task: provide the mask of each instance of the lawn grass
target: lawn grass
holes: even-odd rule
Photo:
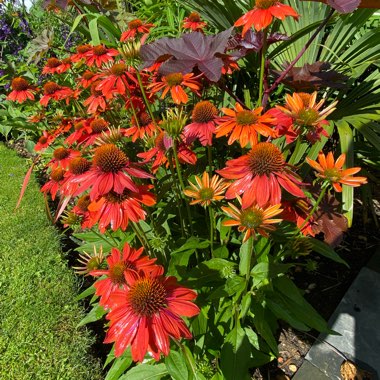
[[[88,353],[93,339],[85,328],[76,329],[76,326],[83,316],[83,311],[74,299],[78,291],[75,277],[60,254],[59,235],[57,230],[48,223],[44,208],[44,201],[37,184],[32,176],[19,210],[14,210],[23,179],[27,168],[25,160],[19,157],[12,151],[0,144],[0,380],[95,380],[102,379],[99,362]]]

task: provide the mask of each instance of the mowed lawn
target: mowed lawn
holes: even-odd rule
[[[79,289],[74,275],[68,267],[60,251],[58,231],[50,225],[45,214],[43,197],[33,176],[29,184],[20,208],[15,210],[19,193],[27,167],[26,161],[0,143],[0,379],[5,380],[94,380],[102,378],[99,362],[90,355],[89,350],[93,339],[85,328],[75,329],[84,312],[74,299]]]

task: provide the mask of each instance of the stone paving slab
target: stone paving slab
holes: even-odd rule
[[[337,351],[327,344],[320,341],[325,340],[356,363],[362,368],[375,374],[374,379],[379,379],[380,369],[380,275],[378,266],[380,253],[379,251],[372,261],[371,269],[364,267],[359,274],[343,298],[329,321],[329,326],[342,336],[321,334],[318,341],[314,344],[307,355],[304,363],[293,378],[297,380],[322,379],[324,377],[315,377],[307,373],[311,365],[317,368],[330,379],[340,379],[340,366],[344,359]],[[306,364],[306,370],[302,368]]]

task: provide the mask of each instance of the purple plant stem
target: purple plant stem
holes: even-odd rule
[[[326,25],[332,16],[335,10],[331,9],[329,13],[322,23],[318,27],[314,33],[296,57],[288,66],[276,80],[269,89],[265,90],[262,102],[262,107],[266,108],[270,95],[277,87],[282,81],[303,55],[320,32]]]

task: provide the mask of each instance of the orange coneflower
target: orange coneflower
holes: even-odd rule
[[[106,109],[106,101],[101,90],[97,90],[97,86],[99,85],[100,81],[95,81],[91,86],[91,96],[84,101],[83,104],[84,106],[88,106],[87,112],[90,114],[94,114],[98,112],[104,112]]]
[[[122,131],[122,134],[126,136],[132,136],[132,142],[134,142],[138,139],[142,139],[148,137],[152,137],[157,128],[153,123],[151,117],[146,111],[142,111],[136,115],[137,117],[137,121],[135,116],[132,117],[131,124],[133,126]]]
[[[45,149],[55,140],[55,136],[50,134],[45,130],[44,129],[43,134],[38,140],[38,141],[34,147],[35,152],[36,151],[40,151]]]
[[[124,42],[129,39],[133,39],[136,35],[138,33],[145,34],[149,33],[150,29],[155,26],[153,25],[155,24],[148,23],[144,23],[139,19],[134,19],[128,23],[128,29],[124,32],[123,32],[119,41]]]
[[[165,97],[169,91],[173,100],[175,104],[187,103],[188,97],[183,87],[188,87],[194,92],[198,94],[198,90],[200,89],[200,84],[196,79],[193,73],[184,74],[177,72],[179,73],[172,73],[165,76],[162,76],[161,80],[157,80],[153,83],[147,86],[153,94],[154,93],[163,90],[162,92],[161,99],[166,98]]]
[[[77,218],[80,223],[82,229],[86,229],[91,228],[94,224],[91,219],[90,216],[90,212],[88,211],[88,207],[91,202],[90,198],[88,194],[85,194],[78,199],[75,206],[73,208],[69,214],[70,214]],[[67,183],[66,181],[64,185],[66,187]]]
[[[257,202],[260,207],[264,207],[268,202],[272,205],[281,203],[281,187],[294,196],[304,198],[305,196],[303,192],[299,187],[302,183],[297,175],[290,170],[289,166],[285,161],[282,153],[277,146],[269,142],[262,142],[252,147],[251,151],[247,154],[241,157],[226,162],[227,167],[216,172],[228,179],[236,180],[228,189],[226,195],[226,199],[231,199],[239,195],[243,194],[242,199],[244,209]]]
[[[259,31],[269,26],[272,22],[274,17],[283,20],[288,16],[290,16],[298,20],[299,14],[291,7],[282,3],[281,1],[277,0],[256,0],[254,8],[245,14],[236,21],[234,25],[236,26],[240,26],[244,25],[242,33],[243,37],[246,33],[253,25],[256,30]]]
[[[245,110],[241,105],[237,103],[234,110],[226,108],[222,108],[222,110],[227,116],[220,117],[217,122],[216,133],[217,138],[230,134],[227,144],[231,145],[234,141],[239,140],[241,147],[245,147],[249,142],[252,146],[258,144],[258,138],[257,134],[259,133],[264,136],[274,136],[274,130],[269,126],[275,123],[276,119],[266,113],[262,115],[263,106],[253,110]]]
[[[87,44],[83,45],[81,45],[76,48],[77,53],[72,55],[71,57],[71,61],[73,62],[77,62],[83,59],[85,59],[87,58],[86,53],[87,53],[92,50],[93,47],[91,45]]]
[[[107,48],[103,45],[99,45],[95,46],[90,50],[85,53],[86,63],[89,67],[90,66],[96,65],[99,69],[104,63],[113,62],[115,56],[117,56],[120,54],[118,50],[114,49],[109,49]]]
[[[346,159],[346,155],[344,153],[339,156],[335,163],[334,161],[334,157],[332,152],[327,153],[327,157],[321,152],[318,157],[318,162],[307,158],[306,159],[309,165],[313,167],[318,172],[317,176],[328,181],[333,187],[337,192],[342,192],[342,188],[340,184],[342,184],[353,187],[357,187],[368,182],[366,177],[352,177],[362,169],[359,167],[355,167],[347,169],[342,169]]]
[[[12,80],[11,84],[12,90],[8,95],[6,99],[21,103],[25,102],[27,99],[32,100],[34,100],[34,94],[35,90],[33,86],[31,86],[27,80],[21,77],[17,77]]]
[[[101,245],[99,251],[97,251],[95,244],[93,247],[94,253],[90,254],[86,252],[79,254],[78,262],[82,266],[72,266],[76,274],[81,275],[88,276],[91,271],[99,269],[102,265],[104,260],[103,249]]]
[[[66,170],[69,166],[71,160],[76,157],[80,156],[81,154],[79,151],[68,148],[63,147],[59,147],[54,150],[52,159],[48,162],[47,166],[51,167],[53,169],[60,167]]]
[[[247,208],[240,209],[231,203],[228,203],[229,207],[222,207],[222,210],[233,220],[228,220],[221,223],[225,226],[238,226],[238,232],[245,232],[243,239],[243,242],[247,241],[252,235],[255,240],[257,232],[264,237],[268,237],[268,232],[276,230],[273,224],[280,223],[283,219],[270,219],[284,211],[280,208],[282,204],[278,204],[271,206],[267,206],[261,207],[255,204],[254,204]],[[238,200],[241,205],[242,201],[238,195]]]
[[[192,123],[185,126],[183,133],[188,143],[193,142],[197,137],[203,146],[212,145],[212,137],[215,132],[215,127],[218,110],[211,102],[206,100],[197,103],[194,108],[192,114]]]
[[[207,23],[201,20],[200,14],[197,12],[191,12],[188,17],[185,17],[183,21],[183,28],[185,29],[189,29],[193,31],[203,32],[203,29],[206,27]]]
[[[45,183],[43,187],[41,188],[41,192],[46,193],[44,194],[50,193],[52,200],[55,200],[56,195],[61,189],[65,181],[65,170],[60,167],[57,167],[51,171],[49,181]]]
[[[286,201],[282,202],[283,211],[282,216],[284,220],[289,221],[295,223],[300,230],[303,235],[307,236],[309,235],[314,237],[313,225],[315,222],[313,216],[309,217],[309,214],[312,208],[312,207],[308,200],[300,199],[292,201]],[[305,224],[306,218],[309,218],[307,222]]]
[[[43,96],[40,100],[40,104],[46,107],[51,99],[58,101],[61,100],[66,99],[66,102],[70,96],[74,95],[74,93],[69,87],[61,86],[54,82],[47,82],[43,87],[44,91],[44,95]]]
[[[192,317],[198,314],[200,310],[193,302],[197,296],[196,292],[179,285],[175,277],[162,277],[163,270],[157,270],[148,274],[140,274],[138,278],[131,281],[122,289],[114,291],[109,298],[109,303],[111,311],[106,317],[111,322],[104,343],[115,342],[115,357],[120,356],[130,345],[132,360],[142,362],[147,352],[151,354],[155,360],[159,360],[162,352],[166,357],[170,351],[169,337],[178,341],[182,338],[190,339],[192,336],[181,316]]]
[[[70,146],[74,144],[79,145],[84,141],[91,132],[90,124],[93,119],[94,118],[89,118],[91,119],[76,120],[76,121],[73,126],[74,128],[74,132],[73,132],[68,136],[64,142],[66,144]]]
[[[142,256],[143,248],[137,250],[131,247],[126,242],[121,253],[118,248],[112,248],[111,253],[106,259],[109,268],[104,270],[98,269],[90,272],[91,275],[97,277],[102,276],[106,276],[106,277],[95,282],[96,294],[101,297],[99,304],[106,308],[109,308],[109,298],[112,293],[117,290],[125,287],[129,283],[138,278],[140,272],[145,273],[149,273],[152,271],[157,270],[157,265],[154,264],[157,259],[151,259],[147,256]]]
[[[82,75],[80,79],[79,78],[79,83],[83,88],[87,88],[91,86],[93,82],[94,82],[99,79],[99,74],[97,74],[89,70],[86,70]]]
[[[316,101],[317,97],[317,91],[312,94],[304,93],[293,93],[293,95],[287,94],[285,98],[286,106],[284,107],[276,105],[276,108],[293,119],[293,125],[292,127],[297,134],[305,134],[307,139],[311,142],[315,142],[321,138],[321,134],[328,138],[328,134],[324,127],[324,126],[329,124],[326,118],[329,115],[334,111],[337,101],[334,102],[324,109],[320,111],[320,109],[326,100],[323,99],[317,103]]]
[[[53,73],[61,74],[65,72],[70,69],[71,63],[71,59],[69,58],[65,58],[67,59],[60,60],[54,57],[48,59],[42,71],[42,74],[46,75],[47,74],[55,74]]]
[[[189,183],[193,189],[184,189],[184,194],[190,197],[195,199],[189,203],[192,205],[200,203],[203,207],[209,206],[212,202],[222,200],[224,197],[224,193],[230,184],[231,183],[226,182],[221,178],[217,175],[212,175],[211,181],[208,173],[204,172],[201,178],[195,175],[195,184],[189,181]]]
[[[91,166],[91,162],[85,158],[80,156],[76,156],[69,161],[68,170],[65,174],[65,182],[61,192],[65,195],[77,196],[75,195],[82,193],[80,187],[80,183],[75,180],[79,176],[85,174],[89,170]]]

